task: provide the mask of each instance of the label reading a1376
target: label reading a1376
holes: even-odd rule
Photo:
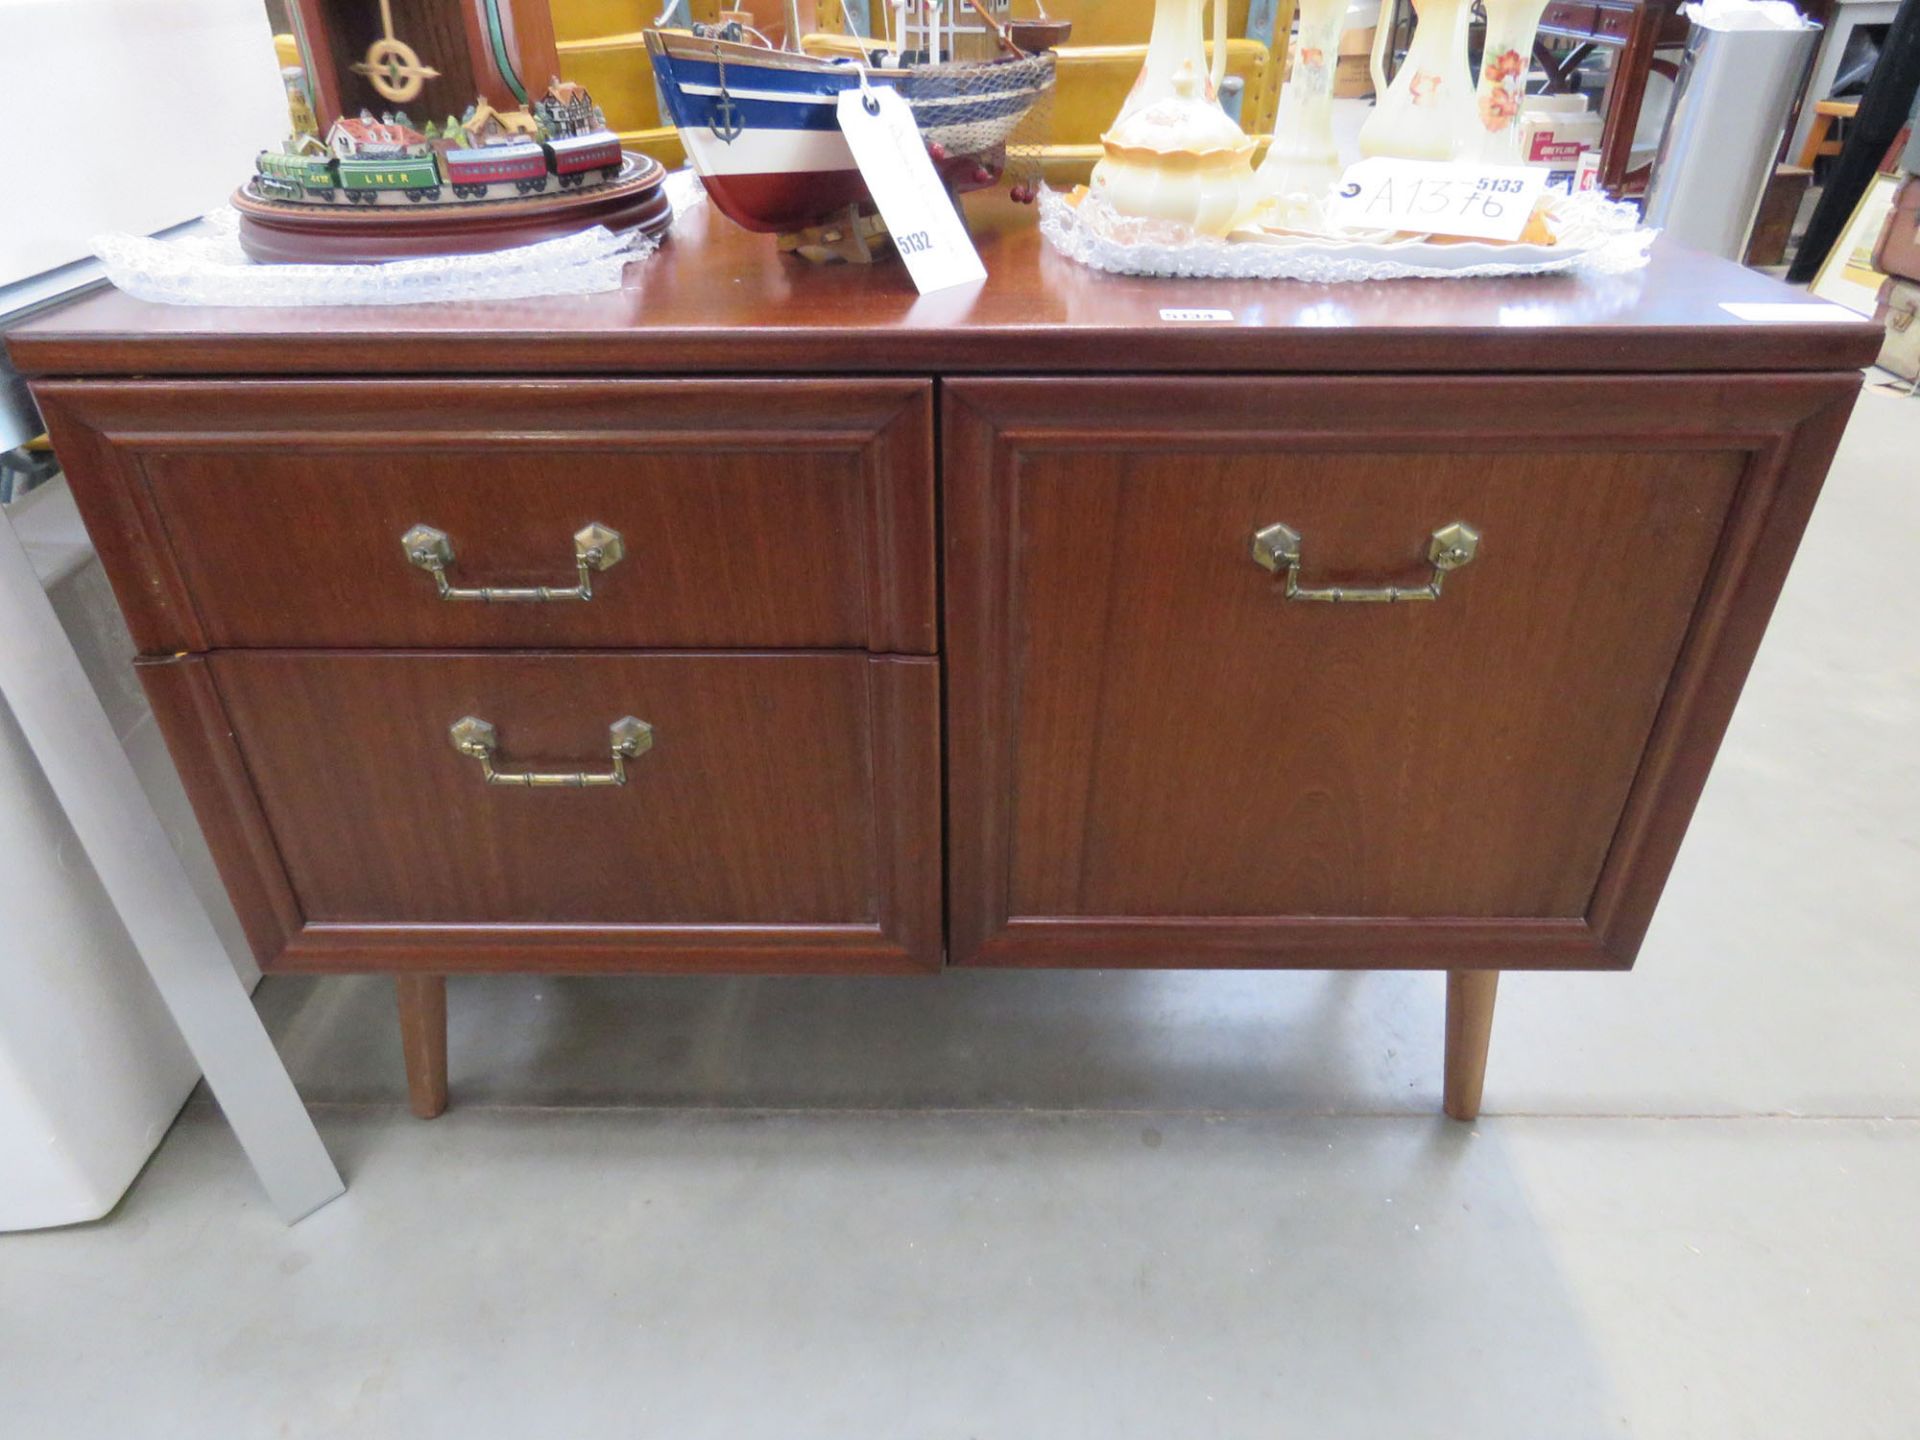
[[[1376,157],[1361,161],[1346,171],[1329,206],[1330,218],[1340,226],[1366,230],[1393,230],[1453,237],[1511,241],[1519,239],[1546,184],[1546,171],[1537,167],[1406,160]]]

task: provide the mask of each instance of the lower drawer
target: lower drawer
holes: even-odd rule
[[[308,969],[912,969],[940,963],[938,662],[848,654],[373,653],[237,651],[148,663],[142,673],[263,966]]]

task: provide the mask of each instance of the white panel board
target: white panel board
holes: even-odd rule
[[[289,131],[284,91],[263,0],[0,0],[0,169],[6,219],[0,225],[0,286],[88,256],[91,236],[114,229],[147,234],[194,218],[218,206],[250,174],[254,154]]]

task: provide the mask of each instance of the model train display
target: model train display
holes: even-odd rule
[[[645,154],[627,153],[591,95],[577,80],[562,80],[544,0],[516,0],[504,10],[489,0],[439,0],[378,3],[379,29],[372,26],[373,0],[288,0],[295,22],[291,55],[281,55],[292,134],[256,157],[251,173],[232,197],[242,251],[256,263],[347,265],[512,250],[601,228],[626,238],[636,256],[671,228],[674,213],[662,164]],[[526,82],[539,73],[555,76],[543,92]],[[524,27],[501,22],[525,3]]]
[[[369,206],[507,200],[569,191],[612,182],[621,176],[625,159],[618,137],[605,128],[604,117],[581,87],[557,81],[532,111],[497,111],[480,99],[463,116],[417,130],[404,112],[336,119],[324,141],[310,132],[293,135],[281,149],[261,152],[249,189],[257,199],[306,204]]]

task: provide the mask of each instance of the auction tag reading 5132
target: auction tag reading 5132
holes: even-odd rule
[[[1330,204],[1329,217],[1337,224],[1351,228],[1396,230],[1453,237],[1517,241],[1545,187],[1546,171],[1538,167],[1368,158],[1347,169]]]
[[[985,269],[953,204],[935,171],[907,102],[888,85],[842,90],[837,101],[838,120],[857,165],[918,290],[923,293],[985,279]]]

